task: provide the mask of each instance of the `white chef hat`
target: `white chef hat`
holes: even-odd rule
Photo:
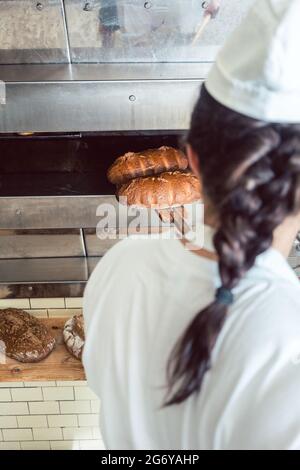
[[[288,123],[300,123],[300,0],[258,0],[250,10],[247,16],[229,38],[219,54],[209,74],[206,84],[207,91],[219,102],[229,108],[248,116],[269,122]]]

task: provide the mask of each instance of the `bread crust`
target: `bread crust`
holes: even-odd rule
[[[142,177],[159,174],[164,172],[180,170],[185,170],[188,166],[188,161],[184,153],[177,149],[171,147],[163,146],[157,149],[149,149],[139,153],[129,152],[117,159],[108,170],[107,175],[110,182],[116,185],[120,185],[125,183],[132,179]]]
[[[84,324],[83,315],[82,314],[78,315],[75,315],[68,320],[65,324],[63,331],[63,338],[66,346],[69,352],[78,359],[81,359],[85,340],[84,329]]]
[[[7,308],[0,311],[0,341],[4,342],[5,350],[5,354],[9,357],[25,363],[36,362],[40,361],[50,354],[55,345],[55,339],[51,334],[48,328],[39,320],[25,311],[19,309]]]
[[[119,197],[127,197],[126,205],[148,207],[155,206],[163,208],[182,205],[194,202],[201,199],[201,187],[199,179],[190,172],[184,172],[176,171],[174,172],[165,172],[157,176],[138,178],[131,181],[121,186],[118,190],[118,197],[121,203],[126,202]]]

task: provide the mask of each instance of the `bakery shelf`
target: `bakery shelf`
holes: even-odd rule
[[[0,382],[33,381],[41,381],[64,380],[68,381],[85,380],[85,375],[82,363],[69,353],[64,344],[62,334],[62,330],[67,318],[59,318],[51,319],[41,319],[41,321],[47,325],[53,333],[56,339],[56,347],[46,359],[36,363],[22,363],[6,357],[6,364],[0,364]]]

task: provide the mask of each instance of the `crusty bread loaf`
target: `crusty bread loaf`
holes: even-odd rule
[[[75,315],[66,322],[63,331],[63,336],[65,344],[70,353],[76,357],[77,359],[81,359],[85,340],[83,315],[82,314],[78,315]]]
[[[138,178],[131,181],[121,186],[118,191],[118,196],[121,203],[125,203],[120,197],[126,197],[128,205],[148,207],[155,205],[161,208],[187,204],[201,199],[201,188],[199,179],[194,175],[188,172],[174,171],[176,172],[165,172],[157,176]]]
[[[107,175],[110,182],[117,185],[123,184],[134,178],[159,174],[166,171],[185,170],[188,165],[188,161],[183,152],[174,148],[164,146],[157,149],[151,149],[137,153],[129,152],[118,158],[108,170]]]
[[[55,339],[51,334],[47,327],[39,320],[25,311],[19,309],[7,308],[0,311],[0,340],[4,345],[6,355],[21,362],[38,362],[47,356],[53,349],[55,345]]]

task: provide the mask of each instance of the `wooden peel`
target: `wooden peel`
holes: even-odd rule
[[[209,23],[211,21],[212,17],[211,15],[204,15],[203,20],[199,26],[199,28],[198,28],[195,36],[192,42],[192,46],[195,46],[198,42],[202,34],[206,27]]]
[[[192,46],[195,46],[198,42],[209,22],[216,17],[218,13],[220,8],[221,0],[211,0],[208,6],[205,10],[202,21],[199,26],[197,30],[196,34],[192,42]]]
[[[188,216],[187,210],[185,206],[177,206],[173,207],[161,209],[157,209],[158,216],[162,222],[167,223],[171,226],[173,224],[177,232],[181,237],[186,234],[191,230],[186,220]]]

